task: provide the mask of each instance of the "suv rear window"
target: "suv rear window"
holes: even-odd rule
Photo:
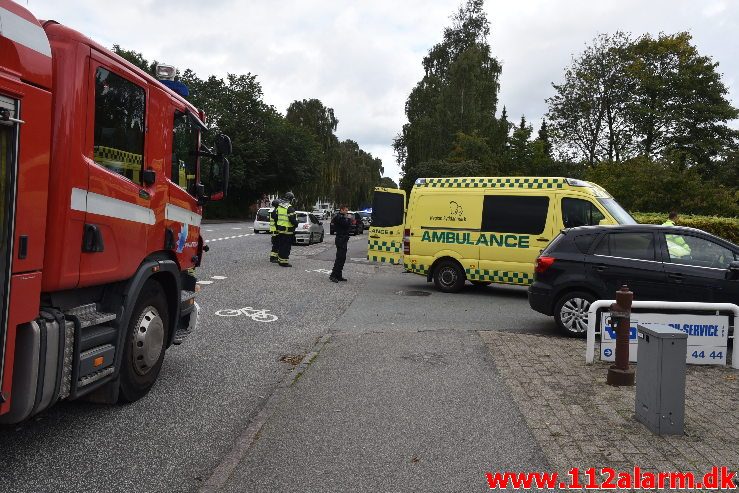
[[[541,234],[544,230],[547,221],[549,205],[549,198],[544,196],[520,196],[498,195],[486,195],[484,199],[481,231],[486,232],[530,234]]]
[[[593,253],[597,255],[603,255],[630,259],[651,260],[655,260],[655,247],[654,235],[651,233],[608,233],[599,241],[598,245]]]
[[[308,218],[306,214],[297,214],[297,219],[299,223],[304,223],[308,222]]]
[[[545,255],[554,251],[565,236],[564,234],[560,233],[542,250],[542,255]]]
[[[257,215],[257,220],[260,221],[269,221],[269,209],[263,208],[258,210]]]
[[[579,251],[586,254],[590,248],[593,242],[597,238],[597,234],[590,234],[586,235],[582,235],[575,237],[574,242]]]

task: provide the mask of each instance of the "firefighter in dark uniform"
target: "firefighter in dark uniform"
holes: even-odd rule
[[[343,205],[338,213],[333,216],[331,223],[333,224],[335,233],[335,243],[337,251],[334,266],[329,278],[333,282],[337,283],[341,281],[348,281],[343,276],[343,268],[345,263],[347,251],[347,246],[349,239],[349,229],[351,225],[351,219],[349,218],[347,206]]]
[[[271,245],[270,262],[274,263],[278,263],[278,252],[279,248],[278,243],[278,238],[276,226],[276,220],[274,215],[270,212],[270,222]],[[279,199],[274,199],[271,204],[274,212],[279,204]]]
[[[292,267],[289,262],[289,258],[295,229],[298,224],[297,215],[295,209],[290,205],[294,198],[293,192],[288,192],[273,211],[271,216],[275,219],[277,233],[278,255],[278,264],[283,267]]]

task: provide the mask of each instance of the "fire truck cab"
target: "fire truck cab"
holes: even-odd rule
[[[0,0],[0,235],[0,423],[17,423],[64,399],[88,398],[100,402],[133,401],[143,396],[154,383],[162,365],[165,349],[184,340],[197,323],[196,282],[193,272],[207,249],[199,232],[203,205],[209,200],[221,200],[227,188],[230,139],[220,134],[212,151],[201,144],[204,114],[162,83],[85,36],[53,21],[40,22],[28,10],[9,0]],[[201,182],[201,157],[208,174],[209,192]]]

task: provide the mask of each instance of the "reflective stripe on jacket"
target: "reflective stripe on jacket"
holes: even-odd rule
[[[269,215],[269,229],[272,234],[276,233],[276,221],[272,210]]]

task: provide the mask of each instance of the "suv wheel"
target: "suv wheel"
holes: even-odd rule
[[[437,266],[434,271],[433,278],[436,289],[442,292],[449,293],[455,293],[460,291],[464,286],[466,278],[465,272],[461,268],[457,262],[450,260],[442,260]]]
[[[555,306],[554,316],[559,329],[567,335],[575,337],[585,337],[587,333],[588,319],[588,311],[594,298],[590,293],[575,291],[573,292],[568,292],[559,299]]]

